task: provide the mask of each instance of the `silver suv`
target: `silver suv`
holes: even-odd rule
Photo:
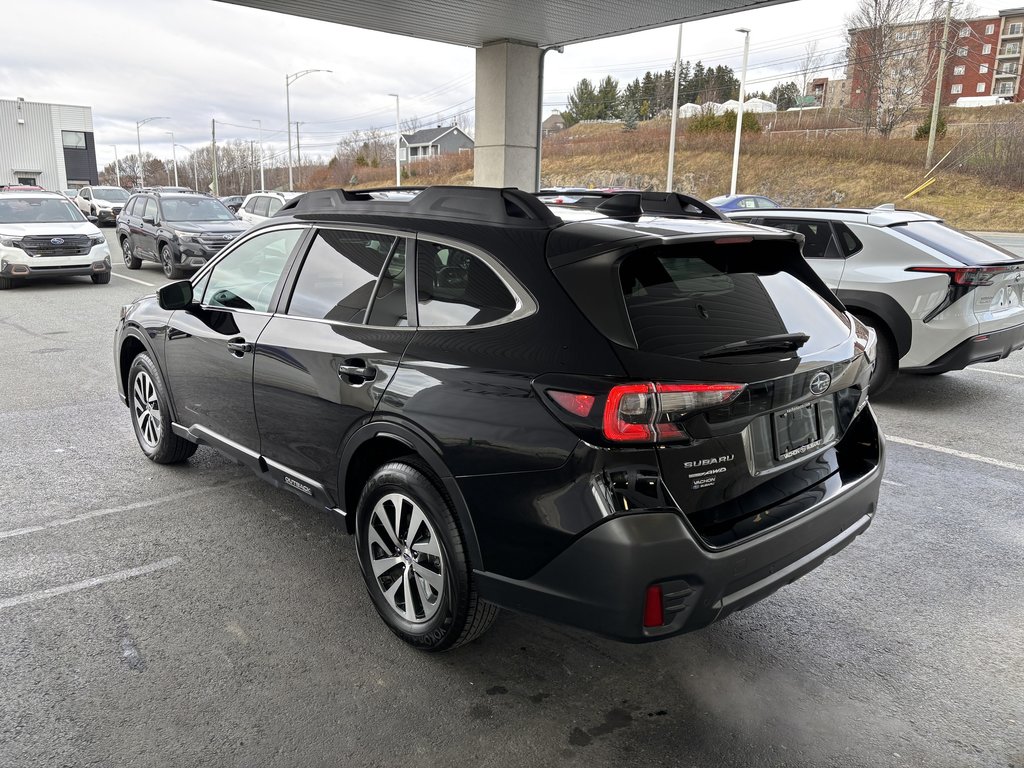
[[[1024,259],[990,243],[946,225],[940,218],[923,213],[897,210],[890,204],[871,209],[780,209],[728,213],[734,220],[794,231],[804,235],[803,256],[855,316],[878,332],[878,360],[871,384],[874,395],[888,387],[898,371],[932,375],[965,368],[971,364],[994,361],[1024,347]]]

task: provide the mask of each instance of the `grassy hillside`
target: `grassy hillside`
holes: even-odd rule
[[[830,132],[814,129],[814,121],[804,118],[803,127],[812,129],[806,133],[744,134],[740,164],[738,191],[766,195],[786,205],[859,207],[890,203],[939,215],[960,229],[1014,231],[1024,230],[1024,188],[986,183],[982,174],[944,167],[937,172],[938,182],[905,202],[901,199],[924,181],[925,142],[902,136],[886,140],[866,136],[858,131]],[[622,186],[664,190],[667,164],[668,120],[652,120],[629,132],[614,124],[579,125],[544,140],[541,183],[545,186]],[[683,130],[678,134],[674,190],[705,198],[727,192],[731,173],[732,133],[694,135]],[[408,184],[473,183],[472,158],[463,155],[418,163],[411,168]],[[936,148],[936,160],[952,149],[954,158],[971,158],[965,150],[983,144],[968,131],[967,139],[953,124]],[[356,186],[377,186],[391,183],[390,168],[364,169],[359,175]],[[786,129],[792,129],[793,115],[782,115]],[[965,159],[955,162],[965,169]]]

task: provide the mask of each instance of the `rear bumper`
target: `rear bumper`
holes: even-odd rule
[[[871,470],[796,518],[753,539],[725,549],[713,550],[703,547],[677,510],[659,509],[612,516],[595,525],[531,578],[519,580],[488,572],[476,572],[482,598],[512,610],[520,610],[627,642],[648,642],[696,630],[756,602],[812,570],[868,529],[875,513],[884,464],[884,446],[879,438],[877,463]],[[660,585],[663,591],[664,625],[650,628],[643,627],[644,596],[649,586]]]
[[[1007,329],[985,333],[964,341],[945,354],[928,365],[901,369],[909,373],[934,374],[963,369],[972,364],[996,361],[1006,357],[1013,352],[1024,348],[1024,323]]]

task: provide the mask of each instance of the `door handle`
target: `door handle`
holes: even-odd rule
[[[253,345],[243,339],[234,339],[226,343],[227,348],[230,350],[231,354],[237,357],[241,357],[246,353],[252,351]]]
[[[365,361],[357,359],[347,360],[343,364],[338,366],[338,375],[344,378],[359,379],[359,381],[353,381],[353,383],[363,383],[363,381],[371,380],[375,378],[378,370],[372,366],[366,365]]]

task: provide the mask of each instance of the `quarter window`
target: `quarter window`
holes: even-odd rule
[[[254,215],[263,216],[268,216],[269,205],[271,198],[264,196],[257,197],[257,201],[253,211]]]
[[[253,197],[246,202],[243,209],[250,213],[254,213],[255,207],[260,197]]]
[[[282,207],[283,203],[280,199],[271,197],[269,199],[267,216],[272,216]]]
[[[518,304],[511,292],[494,270],[480,258],[465,251],[445,245],[421,241],[417,245],[417,285],[419,326],[472,326],[496,321],[512,313]]]
[[[351,323],[363,323],[376,285],[396,241],[395,236],[349,231],[328,229],[318,232],[305,259],[294,288],[288,310],[289,315]],[[402,307],[400,314],[404,315],[404,292],[400,295]]]
[[[834,238],[830,224],[826,221],[794,220],[766,218],[763,223],[768,226],[800,233],[806,238],[801,252],[805,258],[840,258],[841,254]]]
[[[263,233],[240,244],[215,265],[210,275],[203,302],[205,306],[267,312],[283,269],[302,232],[298,229],[286,229]]]
[[[143,216],[152,218],[155,222],[158,217],[158,202],[153,198],[147,198]]]

